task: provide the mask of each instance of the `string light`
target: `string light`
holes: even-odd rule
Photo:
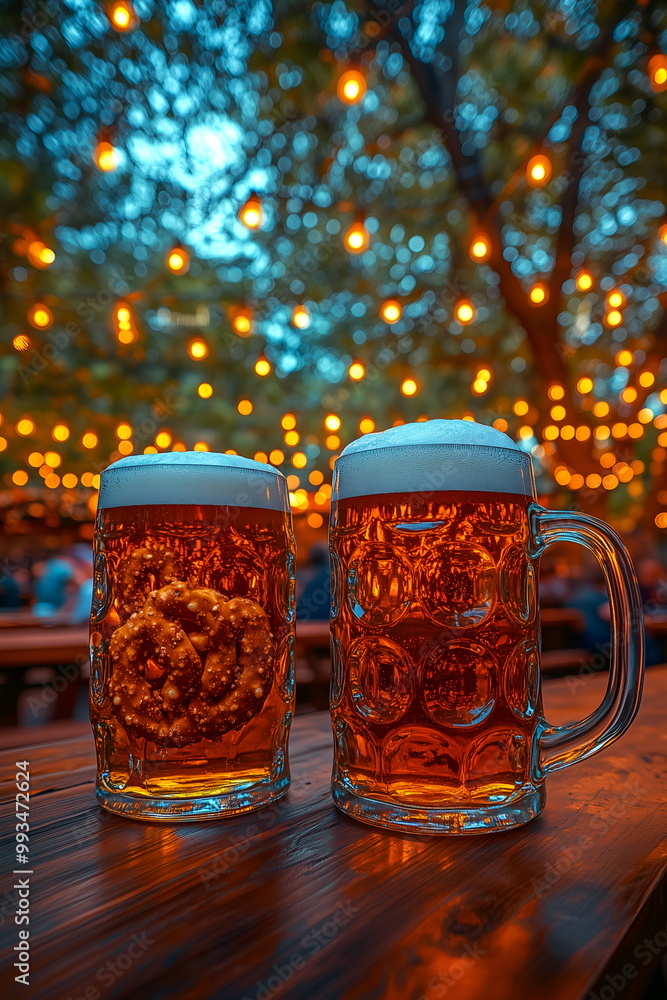
[[[401,318],[402,312],[402,306],[397,300],[389,299],[382,303],[380,310],[380,316],[386,323],[391,324],[395,323]]]
[[[463,325],[466,325],[470,323],[475,319],[476,311],[472,303],[469,299],[461,299],[457,304],[455,308],[455,316],[458,322]]]
[[[332,451],[336,451],[340,446],[341,441],[339,436],[335,435],[328,435],[325,440],[325,446],[328,450]]]
[[[198,441],[193,445],[193,450],[199,452],[207,452],[210,450],[208,444],[203,441]]]
[[[52,312],[47,306],[42,303],[37,303],[29,309],[27,316],[28,320],[33,327],[37,329],[45,329],[51,326],[54,318]]]
[[[285,461],[285,456],[283,452],[279,449],[273,449],[269,455],[269,459],[272,465],[280,465]]]
[[[130,424],[126,422],[122,422],[117,425],[115,432],[116,437],[122,440],[126,440],[130,438],[133,432]]]
[[[204,382],[198,386],[197,391],[198,395],[203,399],[209,399],[213,394],[213,387],[210,383]]]
[[[68,473],[62,476],[62,485],[67,489],[71,489],[75,488],[78,482],[78,477],[74,474]]]
[[[294,447],[299,443],[300,439],[299,433],[295,430],[289,430],[285,432],[284,437],[285,444],[290,447]]]
[[[649,77],[651,85],[655,92],[661,92],[667,89],[667,57],[660,53],[654,55],[649,59],[648,66]]]
[[[575,283],[577,290],[584,292],[590,290],[593,286],[594,282],[592,274],[586,270],[580,270],[575,277]]]
[[[359,70],[351,69],[344,72],[339,78],[337,86],[337,93],[340,100],[348,104],[353,104],[359,102],[365,94],[367,89],[367,84],[364,76]]]
[[[626,349],[622,349],[624,350],[619,351],[615,359],[616,364],[621,367],[626,367],[633,363],[633,356],[632,352]]]
[[[594,385],[593,380],[589,377],[582,377],[577,384],[577,388],[580,393],[583,394],[589,393],[593,388]]]
[[[565,392],[563,386],[557,383],[554,383],[549,387],[548,392],[548,396],[552,401],[556,401],[564,398]]]
[[[353,362],[348,369],[348,374],[351,379],[355,381],[359,381],[363,379],[366,373],[365,366],[360,362]]]
[[[193,339],[188,346],[188,352],[190,357],[194,360],[203,360],[208,356],[209,352],[207,344],[201,339]]]
[[[295,428],[297,423],[295,415],[291,413],[286,413],[281,420],[281,425],[283,429],[289,431]]]
[[[242,415],[250,415],[253,411],[253,405],[251,401],[246,399],[243,399],[238,402],[237,408],[238,412]]]
[[[96,447],[98,443],[98,437],[96,433],[92,432],[86,432],[82,438],[82,446],[88,449],[92,449]]]
[[[324,476],[320,470],[314,470],[310,472],[308,478],[309,482],[316,487],[321,485],[323,482]],[[298,477],[293,477],[297,480],[294,485],[298,487]],[[288,479],[288,481],[288,487],[290,484]]]
[[[358,221],[353,223],[344,235],[344,246],[350,252],[355,254],[364,252],[368,247],[370,243],[370,234],[362,222]]]
[[[130,30],[136,25],[137,19],[133,8],[127,0],[119,0],[119,2],[114,3],[111,8],[109,18],[112,25],[117,31],[124,32]]]
[[[263,218],[262,205],[260,199],[256,194],[252,194],[247,200],[241,208],[239,212],[239,219],[245,227],[251,230],[258,230],[262,224]]]
[[[28,462],[31,467],[38,468],[44,464],[44,457],[41,453],[37,452],[32,452],[28,457]]]
[[[190,264],[190,257],[187,251],[180,247],[175,247],[167,254],[167,265],[170,271],[176,275],[181,275],[188,272]]]
[[[12,345],[15,350],[19,352],[25,352],[31,348],[31,342],[28,336],[24,334],[19,334],[13,338]]]
[[[241,337],[247,337],[252,331],[252,310],[245,308],[235,309],[231,314],[231,320],[234,331]]]
[[[359,423],[359,429],[360,433],[365,434],[372,433],[375,429],[375,422],[370,417],[366,417],[361,419]]]
[[[156,436],[154,440],[155,445],[159,448],[167,449],[171,445],[172,441],[172,435],[167,431],[160,431]]]
[[[50,266],[55,260],[55,252],[41,241],[32,241],[29,245],[27,251],[27,257],[31,264],[40,269],[44,269]]]
[[[31,418],[21,418],[16,425],[16,432],[22,436],[29,436],[34,432],[36,424]]]
[[[302,452],[295,452],[292,456],[291,460],[292,464],[295,468],[304,468],[307,463],[307,459],[306,455]],[[306,506],[307,504],[307,496],[306,498]]]
[[[24,486],[28,481],[28,474],[23,470],[17,470],[12,477],[12,481],[15,485],[20,486]]]
[[[622,313],[617,309],[613,309],[606,313],[605,320],[608,326],[613,327],[617,327],[622,323],[623,319]]]
[[[256,362],[254,368],[255,372],[258,376],[263,377],[267,376],[271,371],[271,365],[266,357],[262,356]]]
[[[299,329],[304,330],[308,328],[311,324],[311,318],[308,309],[303,305],[296,305],[292,311],[292,324]]]
[[[642,387],[647,388],[651,387],[655,381],[655,375],[651,372],[645,371],[640,374],[639,379],[639,383]]]
[[[518,416],[524,416],[528,413],[529,409],[529,405],[524,399],[519,399],[514,402],[513,409],[514,413]]]
[[[335,414],[328,414],[325,419],[324,422],[326,429],[333,432],[338,430],[341,426],[341,421],[339,417]]]
[[[404,396],[409,397],[414,395],[418,392],[418,387],[417,382],[411,378],[407,378],[401,383],[400,390]]]
[[[66,441],[70,435],[70,431],[67,425],[63,424],[56,424],[52,430],[52,436],[55,441],[62,442]]]
[[[659,232],[659,237],[663,243],[667,245],[667,224],[665,224],[660,227]]]
[[[480,263],[486,261],[489,257],[491,253],[491,242],[487,234],[482,231],[474,235],[470,245],[469,254],[472,260]]]
[[[528,162],[526,170],[526,177],[530,186],[536,188],[543,186],[550,180],[553,171],[551,161],[548,156],[541,154],[537,154],[531,158]]]
[[[93,158],[98,168],[104,172],[111,172],[116,170],[119,164],[119,154],[115,147],[108,141],[102,141],[97,144],[94,151]]]

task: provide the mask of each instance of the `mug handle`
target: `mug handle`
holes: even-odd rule
[[[602,570],[609,595],[611,634],[610,669],[607,689],[601,705],[582,721],[562,726],[552,726],[543,719],[539,739],[542,752],[539,767],[539,777],[586,759],[608,746],[626,731],[637,713],[641,699],[644,659],[644,632],[643,611],[639,588],[630,556],[621,539],[609,525],[586,514],[569,511],[550,511],[535,505],[530,510],[533,549],[531,555],[537,559],[550,544],[566,541],[583,545],[594,554]]]

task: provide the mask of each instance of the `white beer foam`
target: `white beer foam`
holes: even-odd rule
[[[334,493],[339,499],[390,493],[416,493],[440,491],[485,492],[535,496],[531,459],[508,435],[492,427],[470,421],[435,419],[392,427],[384,431],[365,435],[349,444],[342,452],[334,470]]]
[[[208,452],[171,452],[165,453],[130,456],[113,463],[101,474],[98,507],[102,509],[138,505],[179,504],[225,505],[289,511],[289,503],[286,479],[280,471],[272,466],[239,456]]]

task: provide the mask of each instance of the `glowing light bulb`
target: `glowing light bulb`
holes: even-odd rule
[[[292,311],[292,322],[295,327],[302,330],[307,329],[311,323],[310,313],[306,307],[302,305],[296,305]]]
[[[19,352],[24,352],[30,349],[31,345],[31,342],[29,337],[23,334],[19,334],[13,338],[12,345],[15,350]]]
[[[554,384],[549,387],[548,393],[550,400],[556,401],[564,398],[565,392],[563,387],[559,384]]]
[[[132,435],[132,428],[130,424],[125,422],[122,422],[117,425],[115,433],[118,439],[125,440],[129,439]]]
[[[206,399],[210,398],[213,394],[213,389],[212,385],[206,382],[202,382],[198,387],[197,392],[201,399]]]
[[[335,414],[328,414],[324,421],[325,426],[328,430],[333,432],[338,430],[341,425],[341,421],[339,417]]]
[[[618,289],[614,289],[607,293],[606,299],[606,303],[609,309],[614,310],[621,310],[626,303],[626,297],[623,292]]]
[[[253,411],[253,403],[249,400],[243,399],[238,402],[237,408],[238,412],[242,415],[250,415]]]
[[[40,241],[34,241],[29,244],[27,252],[27,256],[31,264],[40,269],[48,268],[55,260],[55,252]]]
[[[373,419],[367,417],[362,419],[359,423],[359,431],[363,434],[372,433],[375,429],[375,423]]]
[[[537,154],[530,159],[527,165],[526,172],[526,177],[529,185],[536,188],[543,186],[548,183],[552,175],[553,170],[550,158],[543,154]]]
[[[589,393],[593,388],[594,383],[590,377],[582,377],[577,384],[577,388],[580,393],[583,394]]]
[[[402,394],[408,397],[412,396],[416,394],[418,390],[418,386],[415,380],[411,378],[407,378],[401,383],[400,390]]]
[[[253,194],[247,200],[240,210],[239,215],[239,219],[246,228],[253,230],[259,229],[262,223],[263,219],[262,207],[261,202],[257,195]]]
[[[92,432],[86,432],[82,438],[82,445],[88,449],[92,449],[96,447],[98,443],[98,437],[96,433]]]
[[[591,289],[594,283],[592,274],[586,270],[580,270],[575,277],[575,282],[576,288],[580,291],[587,291]]]
[[[70,431],[66,424],[58,424],[53,427],[52,432],[52,436],[54,440],[61,442],[66,441],[70,435]]]
[[[397,300],[389,299],[382,303],[380,310],[380,316],[387,323],[392,324],[396,322],[401,318],[402,312],[402,306]]]
[[[455,308],[455,316],[458,322],[463,325],[467,325],[473,321],[476,315],[476,311],[471,301],[467,299],[462,299],[457,304]]]
[[[267,376],[271,371],[271,365],[269,361],[264,357],[260,357],[255,364],[254,368],[255,372],[258,376],[263,377]]]
[[[370,235],[362,222],[354,222],[346,232],[344,236],[344,244],[347,250],[352,253],[362,253],[367,249],[370,243]]]
[[[20,486],[24,486],[28,481],[28,474],[23,470],[17,470],[12,476],[12,481],[15,485]]]
[[[355,381],[363,380],[366,372],[365,367],[361,362],[353,362],[348,369],[348,374],[351,379]]]
[[[119,154],[115,147],[110,143],[106,141],[102,141],[97,144],[94,151],[93,158],[98,168],[104,172],[111,172],[117,169],[119,162]]]
[[[297,421],[295,416],[291,413],[286,413],[281,420],[281,425],[283,429],[288,431],[293,430],[296,426]]]
[[[116,30],[122,32],[130,30],[136,25],[136,15],[132,6],[127,0],[119,0],[119,2],[113,4],[111,8],[109,18],[112,25]]]
[[[483,262],[487,260],[491,253],[491,241],[485,233],[481,232],[474,235],[470,245],[469,252],[471,259],[477,262]]]
[[[361,100],[366,92],[367,88],[366,80],[363,74],[357,70],[352,69],[346,71],[340,76],[337,86],[337,92],[338,96],[343,103],[354,104]]]
[[[667,224],[665,224],[660,227],[658,235],[662,242],[667,245]]]
[[[662,54],[655,54],[649,61],[648,66],[649,78],[654,91],[661,92],[667,89],[667,57]]]
[[[182,248],[176,247],[171,250],[167,256],[167,266],[174,274],[179,275],[184,274],[188,271],[190,264],[190,255]]]
[[[530,300],[533,305],[540,305],[544,304],[548,301],[549,295],[548,286],[542,282],[537,282],[530,288],[529,295]]]
[[[193,339],[188,346],[188,352],[190,357],[195,360],[200,360],[205,359],[209,353],[208,345],[201,339]]]
[[[247,337],[252,331],[252,312],[248,309],[239,309],[231,312],[231,320],[234,331],[241,337]]]
[[[16,425],[16,430],[19,435],[24,436],[28,436],[34,432],[35,428],[35,422],[30,418],[21,418]]]
[[[622,323],[623,319],[622,313],[617,309],[611,309],[606,315],[605,319],[608,326],[613,327],[617,327]]]
[[[47,329],[53,322],[53,314],[47,306],[39,302],[29,310],[27,317],[32,326],[38,329]]]

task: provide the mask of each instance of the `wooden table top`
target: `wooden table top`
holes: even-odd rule
[[[666,861],[663,808],[667,733],[664,723],[667,668],[649,670],[640,717],[621,740],[592,760],[551,776],[546,813],[523,829],[478,837],[430,838],[406,836],[366,827],[338,812],[330,799],[331,739],[326,713],[296,718],[290,747],[294,782],[287,796],[272,807],[226,821],[178,825],[133,822],[102,812],[93,799],[94,757],[90,736],[1,753],[0,811],[6,842],[13,836],[14,761],[31,761],[31,937],[33,956],[30,998],[42,1000],[121,998],[215,1000],[441,1000],[578,1000],[628,962],[637,970],[622,995],[629,1000],[651,972],[651,956],[640,943],[665,930]],[[549,720],[558,724],[582,715],[600,700],[604,677],[551,680],[544,685]],[[0,919],[3,948],[13,948],[18,930],[6,917],[14,907],[5,903]]]

